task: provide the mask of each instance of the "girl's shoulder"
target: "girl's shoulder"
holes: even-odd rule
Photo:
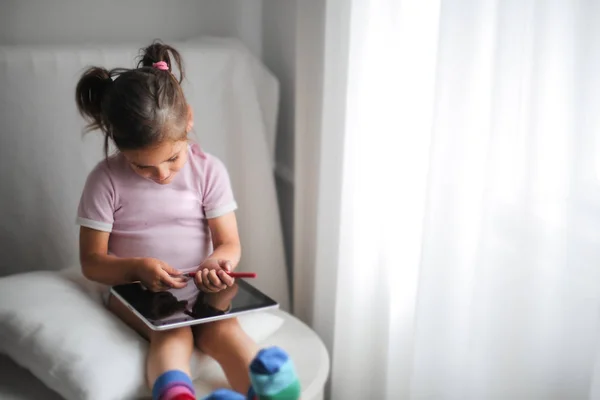
[[[212,154],[205,152],[197,143],[191,142],[190,145],[190,161],[202,167],[203,170],[215,168],[224,168],[224,164],[219,158]]]
[[[117,153],[99,161],[96,165],[91,171],[88,176],[88,180],[92,179],[95,180],[101,179],[99,180],[109,179],[110,181],[119,179],[123,174],[127,172],[125,167],[127,167],[126,162],[124,162],[124,157],[121,153]]]
[[[200,179],[207,181],[219,180],[224,179],[229,179],[227,169],[225,165],[218,157],[206,152],[196,143],[190,143],[190,155],[189,160],[192,165],[192,169],[194,173],[198,174]]]

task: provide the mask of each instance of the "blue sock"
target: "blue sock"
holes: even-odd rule
[[[161,400],[169,390],[175,387],[184,387],[189,389],[190,393],[194,394],[194,386],[189,376],[181,370],[170,370],[165,372],[157,378],[153,385],[152,394],[153,400]]]
[[[212,393],[208,396],[203,398],[202,400],[253,400],[256,395],[252,387],[251,386],[246,397],[239,393],[228,389],[218,389]]]
[[[260,351],[250,365],[250,375],[252,386],[249,396],[250,400],[254,395],[254,399],[263,400],[292,400],[299,399],[301,393],[300,386],[293,363],[285,351],[277,347],[270,347]]]
[[[245,400],[247,399],[243,395],[228,389],[219,389],[215,391],[210,395],[204,398],[203,400]]]

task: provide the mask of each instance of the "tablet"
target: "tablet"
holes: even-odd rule
[[[205,323],[217,320],[235,317],[243,314],[277,308],[279,307],[278,303],[242,279],[237,279],[234,285],[217,293],[205,293],[197,289],[193,281],[189,281],[187,287],[180,289],[172,289],[162,292],[153,292],[144,288],[140,283],[134,283],[115,286],[111,288],[111,293],[121,301],[152,330],[165,330]]]

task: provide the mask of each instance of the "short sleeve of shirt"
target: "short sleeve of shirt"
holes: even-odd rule
[[[206,160],[203,187],[204,187],[203,202],[204,211],[207,219],[217,218],[233,211],[237,209],[237,204],[234,198],[229,176],[226,167],[220,160],[215,157],[207,154]]]
[[[106,163],[102,162],[93,169],[87,179],[81,198],[78,210],[77,221],[78,225],[101,231],[111,232],[114,220],[115,200],[115,192],[113,183],[108,173]]]

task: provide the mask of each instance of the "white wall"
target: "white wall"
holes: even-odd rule
[[[125,41],[146,42],[156,38],[167,40],[184,39],[202,34],[241,37],[253,51],[260,56],[261,46],[261,0],[172,0],[168,1],[152,0],[100,0],[2,0],[0,7],[0,44],[54,44],[98,42],[107,43],[116,43]]]
[[[0,16],[0,44],[54,44],[94,42],[113,43],[128,41],[147,41],[155,38],[172,39],[181,39],[201,34],[228,35],[234,33],[235,1],[205,1],[183,0],[162,1],[158,0],[130,0],[126,1],[110,0],[101,1],[93,0],[3,0]]]
[[[296,68],[295,69],[296,59],[296,0],[263,0],[262,37],[263,59],[265,63],[279,78],[281,86],[281,102],[279,131],[277,147],[277,161],[283,169],[289,169],[288,173],[293,173],[294,157],[294,99],[295,93],[294,89]]]
[[[263,54],[262,35],[263,0],[213,0],[214,3],[225,4],[233,9],[232,16],[230,24],[232,24],[230,36],[238,37],[252,50],[254,54],[261,58]]]
[[[281,96],[278,124],[278,131],[276,147],[276,175],[280,208],[289,265],[292,269],[293,259],[294,206],[294,170],[295,94],[296,60],[296,28],[297,6],[296,0],[263,0],[262,25],[262,38],[263,60],[266,65],[278,78],[280,82]],[[293,277],[291,269],[288,276]]]
[[[294,246],[293,313],[308,324],[314,323],[312,312],[314,303],[315,267],[317,248],[315,238],[317,234],[318,210],[319,171],[321,155],[323,94],[324,90],[325,42],[326,37],[325,22],[328,0],[299,0],[297,11],[296,44],[296,69],[295,80],[296,84],[295,107],[295,156],[294,187],[296,192],[294,208]],[[332,284],[332,281],[324,280],[325,284]],[[330,303],[323,306],[329,307]],[[322,246],[331,245],[327,243]]]

